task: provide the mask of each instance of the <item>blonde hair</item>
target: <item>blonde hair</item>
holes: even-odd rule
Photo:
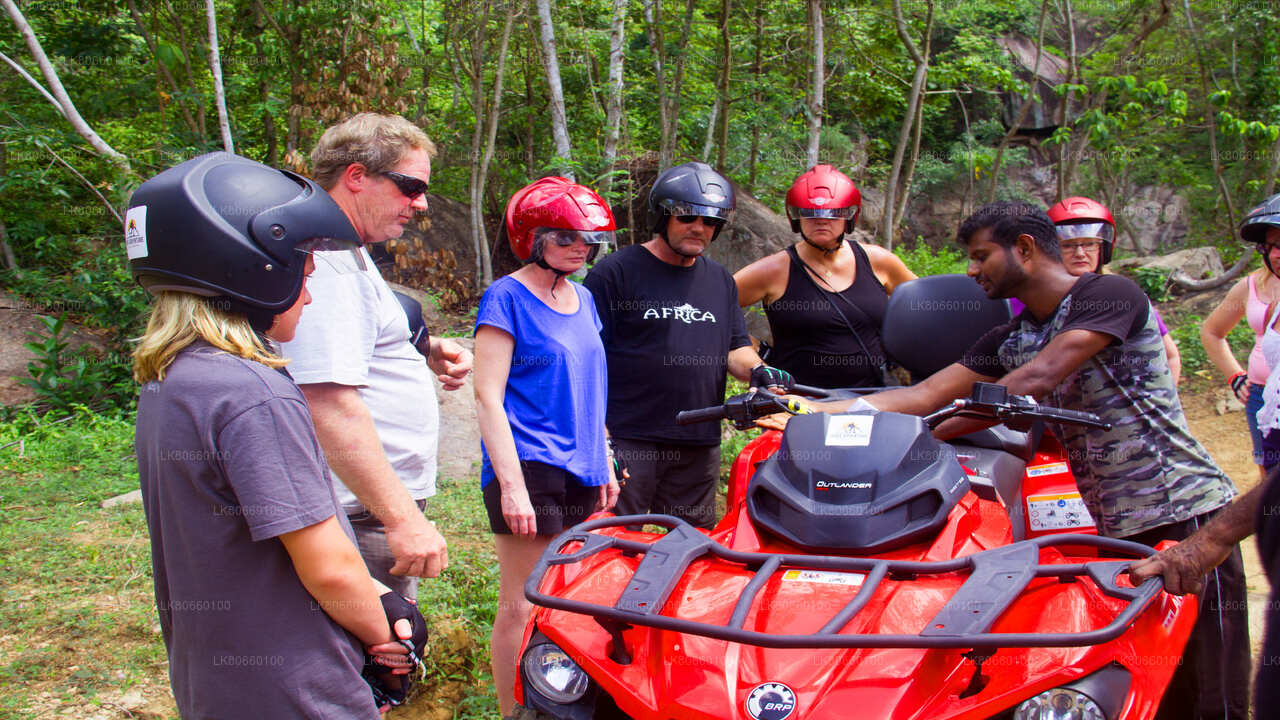
[[[183,292],[163,291],[157,297],[145,331],[133,353],[134,378],[139,384],[163,379],[168,368],[179,352],[197,340],[202,340],[225,352],[275,368],[283,367],[287,362],[268,347],[243,315],[228,312],[217,307],[206,298]]]
[[[430,158],[436,156],[436,146],[422,130],[400,116],[365,112],[356,115],[326,130],[311,154],[313,179],[326,190],[333,188],[348,165],[360,163],[371,175],[389,171],[399,163],[407,152],[413,149],[423,149]]]

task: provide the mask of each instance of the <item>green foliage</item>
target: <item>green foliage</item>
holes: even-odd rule
[[[894,248],[894,252],[914,274],[920,277],[942,274],[966,273],[968,261],[966,253],[957,246],[947,245],[935,248],[925,243],[922,238],[917,238],[916,243],[910,247],[901,244]]]
[[[99,408],[128,406],[133,394],[127,361],[123,367],[98,353],[88,343],[72,348],[72,340],[64,314],[55,318],[43,315],[37,316],[43,326],[40,332],[27,332],[33,340],[23,345],[37,356],[27,364],[29,377],[18,378],[19,383],[33,390],[37,397],[37,404],[44,409],[64,413],[76,407]]]
[[[1222,379],[1206,354],[1200,338],[1200,329],[1203,324],[1203,318],[1198,315],[1190,315],[1171,326],[1171,333],[1178,346],[1182,362],[1183,376],[1193,376],[1212,381]],[[1233,353],[1243,367],[1247,367],[1249,355],[1255,342],[1255,337],[1246,320],[1242,319],[1227,335],[1227,342]]]
[[[1145,266],[1136,269],[1136,281],[1152,302],[1166,302],[1171,296],[1169,282],[1170,271],[1160,268]]]

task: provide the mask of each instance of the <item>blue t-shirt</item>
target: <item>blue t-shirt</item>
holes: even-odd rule
[[[503,404],[520,460],[540,462],[567,470],[585,487],[599,486],[608,482],[604,435],[607,382],[605,351],[599,333],[602,326],[589,290],[569,280],[568,284],[579,296],[579,309],[567,315],[551,309],[520,282],[508,276],[497,280],[483,293],[475,326],[490,325],[513,336],[515,343]],[[490,458],[482,443],[482,488],[495,478]]]

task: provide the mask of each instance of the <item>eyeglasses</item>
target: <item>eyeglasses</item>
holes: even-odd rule
[[[1063,254],[1069,256],[1083,250],[1087,254],[1092,254],[1098,252],[1101,246],[1103,241],[1099,239],[1088,239],[1086,240],[1076,240],[1060,242],[1060,249]]]
[[[586,245],[610,244],[614,242],[614,234],[613,230],[597,231],[589,231],[553,228],[538,228],[533,231],[532,235],[535,240],[541,239],[545,242],[549,242],[562,247],[568,247],[578,240],[582,240]]]
[[[428,188],[428,183],[418,178],[392,171],[388,171],[379,173],[388,179],[396,186],[400,193],[411,200],[425,194]]]
[[[703,215],[677,215],[672,217],[680,224],[691,224],[701,219],[705,225],[714,229],[718,229],[725,224],[725,220],[722,218],[702,216]]]

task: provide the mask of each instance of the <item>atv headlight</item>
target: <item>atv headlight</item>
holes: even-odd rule
[[[574,703],[583,697],[589,686],[589,677],[568,654],[553,643],[545,642],[528,647],[522,659],[524,676],[537,692],[552,701],[566,705]]]
[[[1053,688],[1019,704],[1013,715],[1014,720],[1107,720],[1106,716],[1094,700],[1085,694],[1071,688]]]

